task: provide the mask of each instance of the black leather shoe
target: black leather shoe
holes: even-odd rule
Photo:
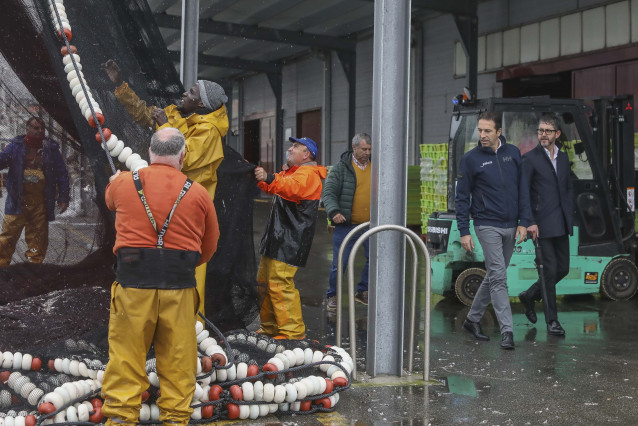
[[[502,335],[502,340],[500,344],[500,348],[507,350],[513,350],[515,347],[513,337],[513,333],[511,332],[504,332]]]
[[[534,324],[537,322],[537,316],[535,312],[534,305],[534,300],[530,297],[526,291],[524,291],[519,294],[519,299],[525,308],[525,314],[529,321]]]
[[[489,336],[483,334],[480,323],[476,322],[473,322],[467,319],[463,322],[463,327],[468,331],[478,340],[487,341],[489,340]]]
[[[565,331],[557,320],[552,320],[554,321],[550,321],[547,325],[547,333],[551,335],[561,336],[565,336]]]

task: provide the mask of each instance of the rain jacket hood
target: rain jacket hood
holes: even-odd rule
[[[294,266],[303,267],[306,263],[314,237],[317,214],[322,188],[322,180],[327,176],[326,167],[318,166],[314,161],[300,165],[292,167],[275,175],[271,183],[259,182],[258,186],[266,192],[275,195],[273,198],[271,212],[260,243],[260,254]]]

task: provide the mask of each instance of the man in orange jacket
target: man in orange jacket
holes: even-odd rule
[[[326,178],[327,173],[325,167],[317,165],[318,148],[313,140],[306,137],[297,139],[291,137],[292,146],[288,150],[287,162],[283,171],[276,174],[268,174],[262,167],[257,167],[254,172],[259,187],[264,191],[274,195],[271,212],[260,245],[261,258],[257,278],[261,305],[260,312],[261,325],[257,332],[280,339],[300,339],[305,337],[305,325],[303,321],[299,291],[295,288],[294,277],[298,268],[305,266],[313,239],[322,188],[322,179]]]
[[[107,425],[138,425],[142,393],[149,386],[146,371],[146,358],[150,345],[154,345],[161,395],[157,402],[160,409],[160,421],[164,424],[187,425],[193,410],[190,406],[195,388],[197,368],[197,346],[195,327],[198,298],[195,277],[195,266],[206,263],[216,250],[219,232],[215,208],[205,188],[187,178],[180,170],[184,157],[184,138],[177,129],[166,128],[158,131],[151,139],[150,152],[151,165],[136,172],[117,172],[110,180],[105,192],[106,207],[116,212],[116,240],[113,250],[117,257],[116,280],[112,285],[109,327],[109,362],[105,372],[102,389],[104,399],[103,414],[109,418]]]
[[[223,159],[222,138],[226,135],[229,125],[225,103],[229,100],[220,84],[205,80],[200,80],[182,95],[181,100],[163,109],[156,106],[147,106],[145,101],[141,100],[123,79],[121,71],[117,63],[111,59],[102,65],[110,80],[116,85],[115,96],[135,121],[143,127],[155,126],[156,130],[168,127],[177,128],[186,139],[186,148],[182,171],[187,177],[205,187],[213,200],[217,182],[216,171]],[[197,268],[196,274],[200,299],[199,309],[203,314],[204,308],[206,269],[205,264]]]

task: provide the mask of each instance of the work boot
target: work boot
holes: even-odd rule
[[[502,340],[500,344],[500,347],[505,350],[513,350],[515,347],[513,337],[513,333],[511,332],[505,332],[503,333],[502,334]]]
[[[537,322],[537,316],[535,312],[534,304],[534,300],[528,295],[527,291],[523,291],[518,295],[519,299],[525,308],[525,315],[530,322],[534,324]]]
[[[355,299],[356,301],[365,305],[368,305],[368,291],[360,291],[362,292],[357,292],[355,295]]]
[[[468,331],[478,340],[487,341],[489,340],[489,336],[485,335],[482,331],[481,326],[479,322],[473,322],[467,319],[463,322],[463,327]]]
[[[547,325],[547,333],[551,335],[561,336],[565,336],[565,331],[557,320],[551,320]]]
[[[336,296],[328,296],[326,302],[326,310],[329,312],[336,312],[337,308],[337,300]]]

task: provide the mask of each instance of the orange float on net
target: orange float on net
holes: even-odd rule
[[[213,363],[211,358],[207,356],[205,356],[201,358],[202,371],[204,372],[208,372],[212,370]]]
[[[213,362],[213,363],[218,362],[218,365],[221,366],[225,366],[227,361],[225,355],[221,353],[218,352],[211,354],[211,356],[210,356]]]
[[[346,378],[342,377],[338,377],[333,380],[333,384],[336,386],[343,387],[347,386],[348,382]]]
[[[262,368],[262,371],[266,372],[267,371],[271,372],[275,372],[275,373],[279,371],[278,368],[274,364],[270,363],[266,363]],[[266,377],[270,379],[272,379],[276,378],[276,374],[271,374],[273,375],[267,375]]]
[[[36,357],[35,356],[32,360],[31,365],[31,370],[34,371],[38,371],[41,369],[42,365],[42,361],[40,358]]]
[[[241,387],[238,385],[232,385],[230,388],[230,392],[233,399],[238,401],[242,401],[243,399],[243,393]]]
[[[259,375],[259,368],[256,364],[252,364],[248,366],[247,371],[247,377],[256,376],[258,373]]]
[[[70,29],[66,28],[64,28],[64,34],[69,42],[72,40],[72,33]],[[62,36],[62,33],[59,29],[58,31],[58,36],[61,40],[65,40],[64,39]]]
[[[228,416],[229,419],[237,419],[239,416],[239,409],[238,405],[234,404],[227,404]]]
[[[40,404],[38,408],[38,411],[42,414],[48,414],[52,413],[56,410],[54,405],[53,404],[48,402],[43,402],[45,403]]]
[[[95,115],[97,118],[101,126],[104,122],[105,121],[104,117],[102,113],[96,112]],[[88,120],[88,124],[92,127],[95,128],[96,126],[93,115],[91,115]]]
[[[305,401],[301,401],[300,406],[300,410],[303,411],[308,411],[311,409],[312,401],[308,400],[303,400]]]
[[[103,405],[103,403],[101,399],[97,398],[93,398],[90,402],[94,408],[101,408]]]
[[[214,408],[212,404],[208,404],[210,405],[205,405],[201,407],[201,411],[203,419],[204,418],[210,418],[213,416]]]
[[[150,392],[146,390],[142,392],[141,396],[142,402],[146,402],[149,398],[150,396]]]
[[[25,426],[35,426],[36,424],[36,417],[33,415],[27,415],[25,418]]]
[[[7,371],[4,371],[0,372],[0,383],[6,384],[8,380],[10,375],[11,375],[11,371],[5,370]]]
[[[101,407],[96,407],[95,410],[90,413],[89,420],[94,423],[101,423],[104,418]]]
[[[111,130],[107,128],[103,128],[102,131],[103,135],[107,142],[109,140],[112,134]],[[95,136],[97,142],[102,143],[102,138],[100,134],[100,132],[97,132]]]
[[[218,400],[220,397],[221,392],[222,394],[223,389],[221,386],[217,385],[212,385],[209,391],[209,400],[212,401]]]
[[[69,53],[67,46],[63,46],[61,49],[61,54],[64,56],[68,55]],[[73,54],[75,54],[77,53],[77,49],[74,45],[70,45],[70,49]]]
[[[323,399],[316,400],[315,403],[316,405],[320,405],[327,409],[331,408],[332,405],[329,399],[330,398],[321,398]]]
[[[56,371],[55,366],[55,361],[54,359],[50,359],[47,364],[48,368],[52,371]]]
[[[326,388],[323,394],[328,394],[332,392],[334,388],[334,386],[332,380],[328,378],[325,378],[326,384]]]

